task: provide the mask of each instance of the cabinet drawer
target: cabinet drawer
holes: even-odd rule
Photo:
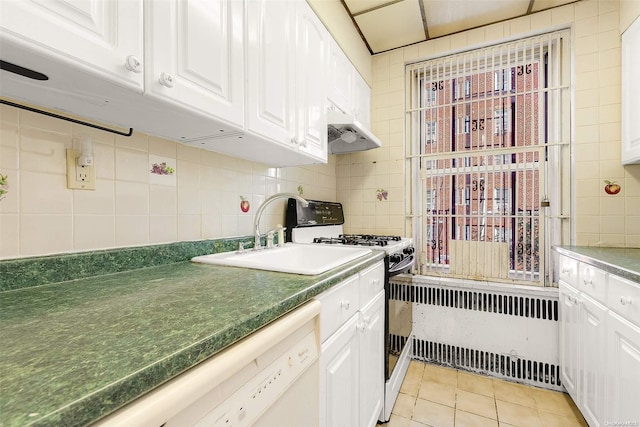
[[[572,258],[561,255],[559,257],[559,279],[564,281],[570,285],[577,286],[578,274],[578,261]]]
[[[607,273],[599,269],[584,263],[579,263],[579,270],[577,288],[581,291],[587,294],[603,304],[607,302],[606,296],[607,286]]]
[[[360,273],[360,307],[363,307],[377,295],[380,291],[384,289],[384,263],[381,262],[367,269]]]
[[[359,275],[354,275],[335,287],[318,296],[318,299],[322,305],[320,321],[321,328],[320,329],[321,342],[323,342],[329,337],[352,316],[356,314],[360,307],[359,294]]]
[[[617,276],[609,275],[609,288],[607,305],[609,309],[614,311],[630,322],[640,327],[640,284],[631,281]]]

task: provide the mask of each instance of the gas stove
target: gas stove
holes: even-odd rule
[[[364,234],[345,234],[343,229],[344,219],[343,209],[341,203],[309,200],[309,207],[304,207],[295,199],[289,199],[286,216],[287,241],[298,243],[306,243],[367,246],[374,249],[383,250],[388,255],[389,265],[388,271],[390,276],[408,271],[414,262],[414,251],[412,239],[399,236]]]

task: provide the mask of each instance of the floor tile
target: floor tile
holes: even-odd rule
[[[442,366],[412,360],[387,427],[589,427],[568,394],[510,382]]]
[[[388,423],[383,426],[388,427],[428,427],[427,425],[408,419],[403,417],[392,415]]]
[[[407,370],[407,373],[402,383],[400,391],[403,393],[408,394],[413,396],[417,396],[423,376],[423,372],[425,367],[425,363],[415,361],[411,361]]]
[[[464,390],[474,393],[492,397],[494,396],[493,379],[475,374],[459,371],[458,376],[458,388]]]
[[[414,411],[415,402],[417,397],[403,393],[399,393],[398,397],[392,410],[392,414],[398,415],[407,418],[411,419]]]
[[[577,418],[582,418],[582,416],[568,394],[540,389],[534,389],[533,396],[536,401],[537,407],[540,410]]]
[[[483,417],[479,415],[459,410],[456,410],[455,415],[455,427],[498,427],[498,423],[497,420]]]
[[[468,392],[464,390],[458,389],[456,399],[456,409],[457,409],[492,419],[497,420],[496,405],[494,398],[474,393]]]
[[[553,413],[540,410],[539,413],[541,419],[545,427],[588,427],[581,415],[579,419],[573,416],[560,415]]]
[[[515,403],[533,408],[536,408],[536,401],[534,397],[534,388],[532,387],[501,380],[493,379],[494,393],[496,399]]]
[[[422,399],[417,399],[413,415],[413,420],[434,427],[441,427],[454,426],[454,420],[455,416],[454,409],[450,407]]]
[[[456,388],[454,385],[429,381],[423,381],[420,386],[420,389],[418,394],[418,398],[452,407],[455,407],[456,401]]]
[[[429,364],[426,364],[423,377],[423,381],[430,381],[454,385],[455,387],[457,384],[458,372],[456,369]]]
[[[496,400],[496,404],[498,417],[501,423],[506,423],[518,427],[544,427],[537,410],[536,409],[513,403],[499,400]]]

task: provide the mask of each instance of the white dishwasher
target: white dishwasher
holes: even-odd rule
[[[193,368],[96,423],[99,427],[185,427],[189,426],[200,427],[317,427],[319,422],[319,324],[320,302],[311,301],[261,329],[217,355]]]

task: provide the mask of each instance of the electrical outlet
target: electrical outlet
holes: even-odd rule
[[[81,154],[77,151],[72,149],[66,149],[67,171],[67,189],[90,190],[95,190],[95,166],[79,166],[77,163],[77,157]]]

